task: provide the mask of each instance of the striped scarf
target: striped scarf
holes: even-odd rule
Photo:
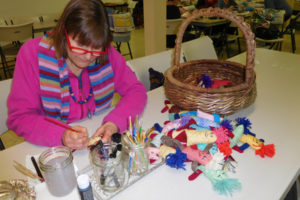
[[[63,58],[59,59],[56,58],[55,51],[54,47],[49,48],[51,44],[51,40],[47,37],[43,37],[39,44],[38,55],[40,82],[41,95],[43,107],[46,116],[54,118],[62,121],[66,123],[68,118],[70,107],[70,99],[69,85],[70,85],[67,67],[65,62]],[[94,114],[98,113],[102,110],[111,106],[114,90],[114,82],[113,80],[114,76],[112,68],[108,59],[102,64],[97,64],[87,67],[95,102],[95,110]]]

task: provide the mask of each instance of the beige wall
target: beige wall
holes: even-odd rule
[[[294,2],[293,6],[295,6],[292,8],[298,11],[300,11],[300,1],[298,1],[294,0]]]
[[[38,16],[48,14],[55,14],[53,13],[61,12],[69,0],[0,0],[0,18],[16,17],[29,16]]]
[[[166,0],[144,0],[144,24],[145,46],[145,55],[149,55],[155,53],[163,51],[166,49]]]

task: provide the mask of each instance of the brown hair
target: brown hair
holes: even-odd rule
[[[56,55],[58,58],[63,57],[67,58],[67,42],[65,34],[65,29],[70,37],[70,34],[74,40],[77,36],[77,41],[82,45],[87,46],[91,46],[96,49],[101,48],[107,48],[110,44],[112,40],[112,36],[109,27],[109,23],[107,13],[103,4],[100,0],[71,0],[67,5],[64,10],[53,32],[50,36],[53,40],[53,45],[56,50]]]

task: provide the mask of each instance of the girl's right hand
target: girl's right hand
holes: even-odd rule
[[[72,149],[84,149],[87,147],[88,141],[89,141],[87,128],[80,126],[75,126],[71,128],[77,131],[76,132],[66,129],[62,137],[62,143],[66,146]]]

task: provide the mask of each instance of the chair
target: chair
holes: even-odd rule
[[[193,40],[191,40],[187,42],[182,43],[182,50],[186,59],[186,61],[198,60],[203,59],[218,59],[216,52],[214,48],[213,42],[210,37],[206,36],[204,36]]]
[[[257,19],[257,17],[252,21],[253,31],[256,35],[255,39],[257,43],[257,45],[263,44],[263,46],[270,48],[268,49],[272,49],[274,48],[281,51],[283,40],[283,32],[284,18],[285,10],[266,9],[262,11],[262,15],[266,18],[262,19]],[[268,35],[270,35],[274,36],[273,38],[269,38]],[[261,32],[264,31],[269,34],[261,34],[264,32]],[[257,31],[259,30],[263,30],[261,31],[259,32]],[[265,19],[269,17],[270,19]],[[254,16],[258,16],[257,14]]]
[[[184,19],[180,18],[178,19],[167,19],[166,22],[167,22],[166,25],[167,23],[166,28],[167,26],[166,33],[168,35],[176,35],[178,31],[178,29],[183,20]]]
[[[8,128],[6,124],[6,121],[8,116],[7,99],[9,95],[11,88],[12,79],[5,79],[7,80],[0,81],[0,108],[1,112],[0,117],[0,135],[8,130]]]
[[[113,40],[115,43],[118,51],[121,53],[121,46],[122,42],[126,42],[127,44],[128,50],[129,52],[125,54],[122,54],[123,56],[128,55],[130,55],[130,58],[133,59],[132,53],[129,41],[131,40],[131,33],[129,32],[121,33],[113,32]]]
[[[12,67],[13,68],[16,57],[19,50],[22,44],[21,42],[33,37],[33,22],[17,25],[12,25],[0,26],[0,40],[1,44],[5,42],[7,43],[3,45],[0,45],[0,50],[1,62],[3,71],[5,78],[7,78],[11,75],[10,71]],[[9,64],[12,60],[14,64]]]
[[[227,55],[228,57],[228,42],[229,42],[227,38],[228,33],[227,33],[230,27],[231,22],[230,22],[225,19],[219,19],[216,17],[209,17],[207,18],[200,18],[192,22],[193,28],[196,34],[196,37],[199,37],[203,35],[209,36],[212,40],[216,51],[218,56],[222,54],[223,54],[224,48],[226,49]]]
[[[236,30],[236,33],[232,34],[227,34],[227,42],[226,46],[227,44],[226,49],[227,53],[227,57],[230,58],[229,47],[228,45],[231,43],[235,42],[236,41],[237,41],[238,47],[238,53],[241,53],[241,49],[240,40],[238,33],[238,30]]]
[[[300,16],[300,12],[299,11],[297,15],[293,15],[291,18],[289,23],[285,29],[285,32],[284,30],[283,35],[285,34],[289,34],[291,38],[292,50],[293,53],[295,53],[296,49],[295,34],[297,21]]]
[[[135,9],[136,5],[138,2],[139,1],[128,0],[127,4],[128,2],[128,8],[131,14],[132,14],[134,9]]]
[[[239,30],[237,26],[235,24],[231,23],[230,24],[226,33],[226,49],[227,57],[230,58],[229,44],[234,43],[236,40],[238,47],[238,53],[241,53],[240,36],[243,36],[239,34]]]
[[[39,16],[34,18],[39,20],[37,22],[35,19],[34,23],[35,21],[34,26],[38,29],[34,29],[34,33],[39,33],[38,36],[42,33],[44,35],[54,27],[58,21],[59,17],[60,17],[59,13],[55,13],[51,14],[48,14]],[[36,37],[35,35],[34,37]]]
[[[8,129],[6,123],[8,116],[8,112],[7,101],[9,94],[11,90],[12,79],[5,79],[7,80],[0,81],[0,95],[1,93],[0,100],[0,111],[1,109],[0,118],[0,150],[6,149],[12,146],[22,142],[23,142],[25,138],[17,136],[13,131]]]
[[[8,25],[8,23],[6,19],[4,18],[0,18],[0,26],[7,25]]]
[[[175,45],[175,41],[177,32],[179,27],[183,20],[184,19],[178,18],[180,19],[167,19],[166,22],[166,36],[167,42],[166,47],[169,48],[173,48]]]
[[[113,41],[116,45],[117,50],[121,53],[121,46],[122,42],[126,42],[127,44],[129,53],[123,54],[121,55],[130,55],[131,59],[133,58],[130,46],[131,32],[135,28],[132,17],[130,13],[124,13],[120,14],[109,14],[110,28],[112,32],[113,36]]]
[[[12,79],[8,79],[6,80],[0,81],[0,95],[1,93],[0,100],[0,108],[1,112],[0,117],[0,135],[1,135],[7,131],[8,131],[8,126],[7,128],[6,122],[8,115],[7,100],[11,87],[11,85]],[[0,150],[6,149],[5,148],[5,147],[0,137]]]
[[[55,13],[51,14],[43,15],[39,16],[39,21],[41,22],[45,22],[49,21],[53,22],[57,22],[60,16],[60,14],[58,13]]]

